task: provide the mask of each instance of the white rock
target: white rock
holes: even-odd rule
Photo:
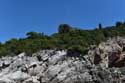
[[[25,80],[29,78],[30,76],[27,74],[20,71],[15,71],[17,72],[12,72],[6,76],[8,77],[8,78],[12,80]]]
[[[26,53],[22,52],[24,53],[19,54],[18,57],[20,57],[20,58],[26,55]]]

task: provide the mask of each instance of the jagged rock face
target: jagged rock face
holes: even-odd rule
[[[18,56],[8,57],[4,57],[0,58],[0,83],[117,83],[124,83],[125,81],[125,75],[124,71],[125,61],[125,39],[123,38],[115,38],[102,43],[97,46],[93,46],[88,53],[88,55],[82,55],[77,52],[73,51],[73,52],[65,50],[60,51],[52,50],[42,50],[36,53],[32,54],[32,56],[29,56],[24,53],[19,54]],[[123,68],[118,68],[118,67],[122,67]]]
[[[97,64],[102,65],[106,67],[124,67],[125,65],[125,38],[123,38],[117,37],[119,38],[114,38],[109,40],[106,42],[104,42],[98,45],[100,46],[96,47],[91,48],[91,49],[88,53],[88,57],[89,55],[93,63],[97,65]]]
[[[119,69],[112,68],[110,69],[106,69],[105,67],[97,66],[94,65],[88,55],[82,56],[83,55],[78,55],[78,57],[71,56],[74,54],[69,53],[72,55],[67,55],[67,51],[63,50],[62,51],[48,50],[44,50],[33,54],[32,56],[26,56],[26,54],[25,53],[21,53],[20,55],[12,57],[4,57],[0,59],[0,83],[108,83],[121,82],[120,76],[121,74]]]

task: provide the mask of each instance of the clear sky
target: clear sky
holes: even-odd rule
[[[33,31],[44,32],[45,34],[49,34],[49,35],[55,32],[57,32],[58,25],[64,23],[70,24],[70,25],[78,27],[84,29],[91,29],[97,27],[99,22],[101,22],[103,26],[111,25],[115,25],[115,22],[118,21],[124,21],[125,19],[125,0],[0,0],[0,41],[2,41],[2,42],[11,38],[14,38],[25,37],[25,33],[29,31]]]

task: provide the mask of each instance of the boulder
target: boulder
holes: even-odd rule
[[[119,38],[114,38],[107,41],[108,42],[103,42],[96,47],[97,48],[90,50],[88,53],[88,57],[89,55],[92,61],[95,65],[102,65],[103,63],[103,66],[108,67],[121,67],[125,66],[125,61],[124,63],[125,59],[125,51],[124,53],[125,49],[124,51],[125,45],[125,39],[118,37]]]

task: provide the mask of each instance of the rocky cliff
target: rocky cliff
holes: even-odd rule
[[[30,56],[24,53],[19,54],[18,56],[8,57],[7,56],[5,57],[0,58],[0,83],[125,83],[125,72],[124,74],[125,68],[124,69],[125,63],[125,38],[112,38],[114,39],[110,39],[106,42],[103,42],[97,46],[91,46],[89,51],[88,54],[84,55],[74,52],[70,52],[66,50],[42,50],[36,53],[32,54],[32,56]]]

